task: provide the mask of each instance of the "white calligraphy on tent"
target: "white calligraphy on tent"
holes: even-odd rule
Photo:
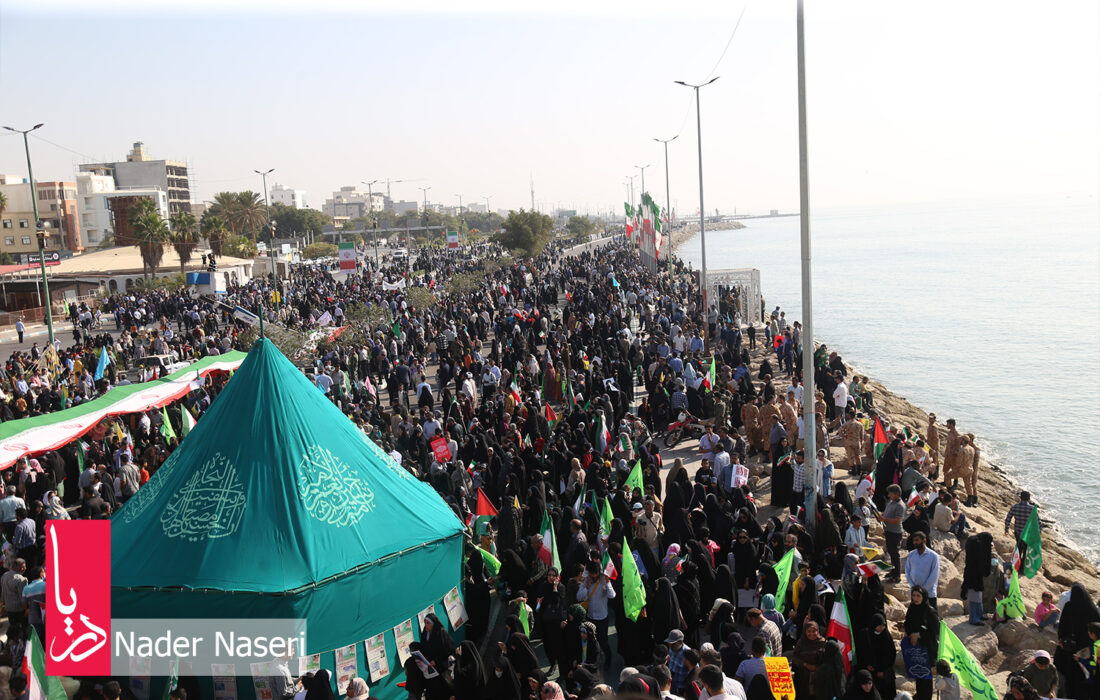
[[[319,445],[309,447],[298,466],[298,492],[307,511],[317,520],[339,527],[357,524],[364,514],[374,509],[374,493],[366,483],[335,455]]]

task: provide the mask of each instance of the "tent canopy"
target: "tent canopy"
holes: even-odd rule
[[[432,575],[432,568],[402,572],[400,561],[443,556],[447,564],[438,572],[445,580],[432,587],[424,580],[423,597],[430,603],[437,587],[444,591],[457,583],[460,570],[462,524],[431,486],[417,480],[365,436],[267,340],[260,339],[204,417],[147,484],[117,513],[112,526],[112,587],[116,616],[168,615],[169,610],[155,610],[174,592],[196,605],[186,613],[174,612],[174,616],[244,617],[242,607],[257,606],[256,613],[271,614],[259,600],[269,593],[287,603],[322,587],[345,588],[372,569],[417,579]],[[302,598],[296,610],[306,613],[311,608]],[[415,594],[405,605],[422,605]],[[259,599],[238,596],[242,593],[260,594]],[[404,585],[419,585],[416,580],[405,579]],[[392,613],[407,616],[408,608]]]

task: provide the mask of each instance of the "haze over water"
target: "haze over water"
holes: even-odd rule
[[[959,202],[815,211],[812,217],[815,336],[857,368],[942,420],[955,416],[962,432],[975,432],[986,458],[1002,467],[1039,502],[1043,510],[1093,562],[1100,562],[1100,476],[1095,446],[1100,404],[1100,208],[1094,196]],[[708,269],[752,267],[760,269],[767,310],[779,305],[790,320],[801,319],[799,217],[746,220],[746,229],[708,232]],[[701,260],[697,233],[677,247],[679,256],[697,268]]]

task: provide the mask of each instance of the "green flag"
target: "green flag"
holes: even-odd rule
[[[636,622],[646,602],[646,596],[644,586],[638,569],[629,546],[624,542],[624,550],[622,560],[623,597],[624,611],[628,619]]]
[[[634,465],[625,481],[625,485],[629,487],[632,493],[634,488],[639,488],[644,494],[644,486],[642,476],[641,463],[639,458]]]
[[[775,597],[776,599],[777,609],[780,613],[784,612],[784,606],[787,589],[789,585],[794,557],[794,549],[791,549],[777,562],[774,568],[778,581],[778,587]]]
[[[173,428],[165,407],[162,407],[162,416],[163,420],[159,431],[166,441],[176,437],[176,434]]]
[[[960,684],[970,690],[975,700],[1000,700],[998,695],[991,684],[982,671],[981,666],[947,625],[941,619],[938,659],[945,659],[950,663],[953,670],[959,677]]]
[[[519,616],[520,622],[524,630],[524,635],[530,636],[530,624],[526,601],[521,599],[519,608]]]
[[[599,533],[601,537],[609,537],[613,519],[608,499],[605,497],[600,500],[599,510],[600,514]]]
[[[1025,577],[1032,578],[1040,570],[1042,563],[1042,548],[1037,507],[1032,507],[1028,520],[1020,536],[1020,540],[1027,547],[1021,563],[1018,547],[1014,552],[1013,559],[1014,568],[1018,569]]]
[[[29,636],[26,644],[22,666],[22,672],[28,683],[28,697],[40,700],[66,700],[67,695],[58,676],[47,676],[45,669],[46,654],[33,625],[29,630]]]
[[[169,700],[171,692],[178,686],[179,668],[179,659],[177,658],[173,660],[172,673],[165,686],[162,696],[162,700]]]
[[[1008,619],[1015,618],[1022,619],[1026,617],[1026,610],[1020,588],[1017,571],[1013,570],[1009,592],[1005,598],[997,603],[996,606],[998,616]]]
[[[475,545],[474,548],[480,553],[486,569],[491,577],[497,575],[500,569],[501,565],[500,561],[492,554],[486,550]]]

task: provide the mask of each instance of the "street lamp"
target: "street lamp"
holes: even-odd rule
[[[646,219],[646,214],[644,210],[644,198],[646,194],[646,190],[644,182],[644,170],[650,166],[650,164],[643,166],[634,165],[634,168],[639,169],[641,176],[641,192],[640,201],[643,208],[642,218],[643,228],[644,231],[644,223]],[[646,263],[648,267],[648,259]],[[642,240],[640,236],[640,241]]]
[[[368,186],[368,204],[369,218],[372,224],[372,236],[376,260],[376,269],[379,265],[379,261],[377,243],[377,227],[373,219],[373,197],[372,186],[380,181],[377,179],[369,182],[363,181],[360,183]]]
[[[703,329],[704,351],[706,351],[708,344],[708,329],[709,313],[707,279],[705,234],[705,214],[703,194],[703,171],[702,158],[700,101],[699,93],[701,88],[714,83],[720,76],[716,76],[705,83],[696,85],[687,83],[683,81],[673,81],[677,84],[691,88],[695,91],[697,120],[698,159],[699,169],[700,205],[701,270],[700,282],[703,304]]]
[[[268,191],[266,183],[266,176],[274,171],[274,167],[265,171],[254,170],[255,174],[260,174],[263,180],[264,194],[265,204],[269,230],[269,237],[268,256],[272,266],[273,304],[277,309],[279,304],[278,298],[277,278],[273,253],[274,242],[275,240],[274,222],[271,217],[270,202],[268,196]]]
[[[419,187],[423,196],[423,214],[422,219],[424,223],[426,241],[427,239],[430,244],[430,236],[428,228],[427,211],[428,213],[427,200],[427,191],[431,189],[431,185],[427,187]]]
[[[666,184],[666,212],[669,216],[668,237],[666,244],[668,253],[667,254],[669,266],[669,274],[671,279],[672,273],[672,233],[670,213],[671,212],[670,203],[669,175],[668,156],[668,144],[672,141],[678,138],[679,134],[667,139],[661,139],[654,137],[653,140],[662,144],[664,149]]]
[[[39,219],[37,200],[37,195],[29,149],[29,144],[27,134],[42,127],[45,123],[39,123],[26,130],[20,130],[4,125],[4,129],[17,133],[22,133],[24,141],[30,184],[32,207],[37,239],[41,274],[45,300],[45,309],[44,316],[46,321],[50,345],[54,344],[54,331],[52,319],[52,312],[48,281],[45,263],[45,240],[47,236],[44,225]]]

